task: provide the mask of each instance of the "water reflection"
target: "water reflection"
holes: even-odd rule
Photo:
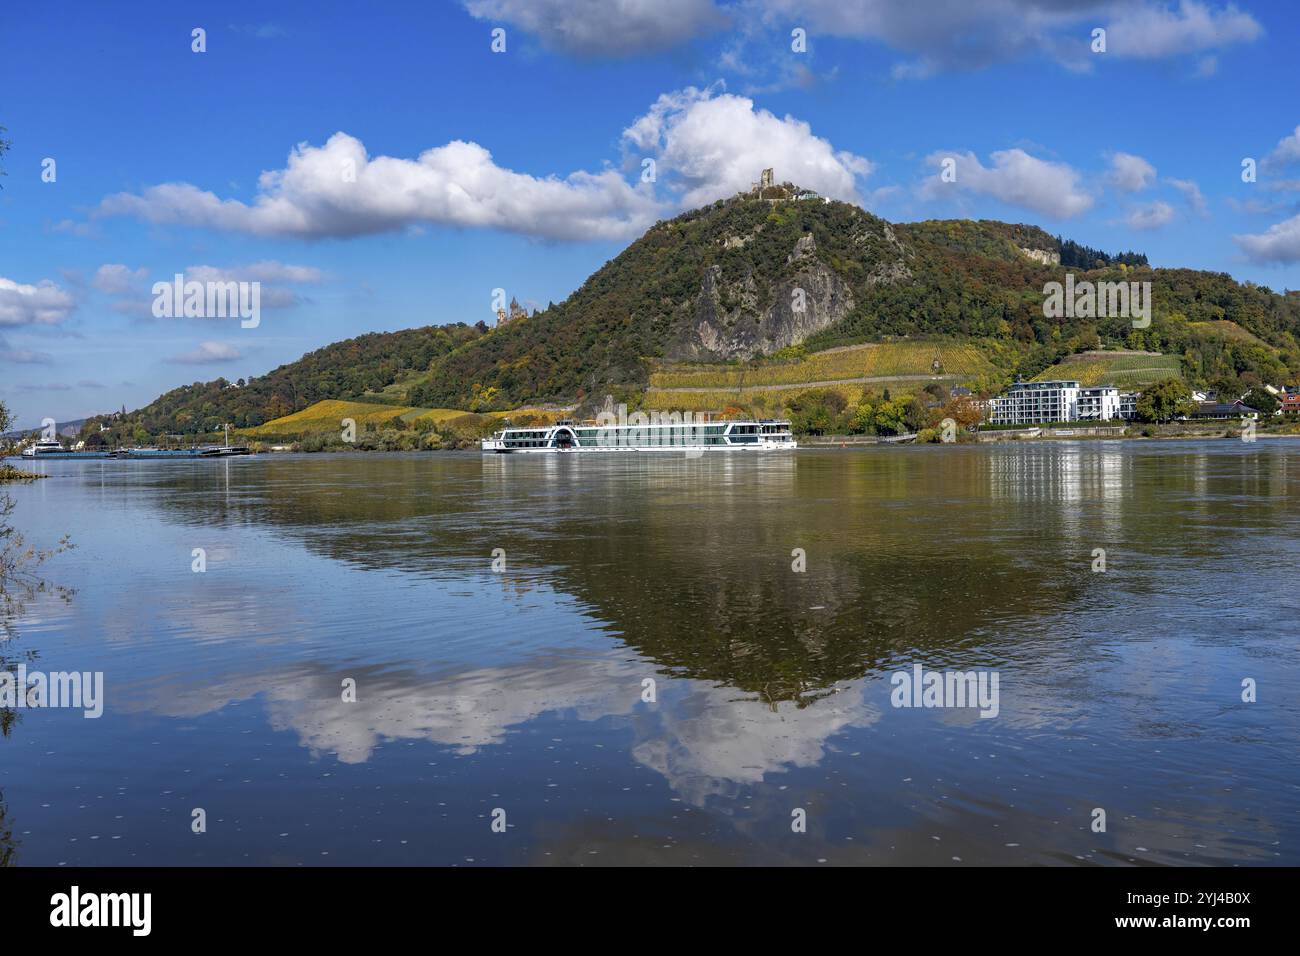
[[[1063,443],[1038,446],[900,448],[766,457],[330,456],[86,470],[82,504],[106,522],[97,543],[114,548],[127,591],[97,590],[91,620],[49,621],[50,633],[90,632],[132,663],[114,684],[116,712],[203,727],[251,705],[313,760],[390,774],[395,747],[425,743],[510,779],[546,756],[539,728],[575,727],[591,748],[608,747],[660,781],[682,804],[726,816],[732,840],[748,840],[786,808],[786,781],[823,808],[826,826],[918,862],[931,829],[975,859],[1007,861],[1007,844],[1035,839],[1055,861],[1126,859],[1134,852],[1124,831],[1101,841],[1052,829],[1082,795],[1098,793],[1143,826],[1143,839],[1167,862],[1216,858],[1268,862],[1282,807],[1297,789],[1283,746],[1297,736],[1297,717],[1277,705],[1300,687],[1286,630],[1297,600],[1257,571],[1297,556],[1290,447]],[[903,712],[888,707],[888,674],[915,661],[937,669],[997,668],[1004,694],[999,718],[987,722],[966,711]],[[1241,675],[1268,674],[1271,699],[1251,708],[1237,698]],[[149,535],[135,548],[112,516],[123,509]],[[189,574],[189,547],[208,548],[208,573]],[[642,779],[631,770],[612,771],[611,793]],[[1020,841],[984,830],[989,820],[1024,830]],[[340,701],[342,678],[358,681],[358,703]],[[625,847],[627,830],[609,826],[608,846]],[[1093,573],[1093,549],[1107,550],[1108,571]],[[493,549],[505,552],[505,571],[491,571]],[[806,553],[807,571],[792,569],[793,550]],[[642,699],[647,678],[658,686],[654,701]],[[1224,835],[1227,819],[1250,836]],[[548,838],[563,853],[564,827]]]
[[[133,706],[170,717],[193,718],[220,711],[238,700],[261,698],[274,730],[292,731],[313,756],[330,755],[347,764],[365,763],[385,741],[422,740],[448,747],[464,757],[504,743],[510,733],[549,713],[568,713],[580,721],[593,722],[612,717],[632,718],[635,731],[630,752],[639,763],[660,773],[680,796],[700,805],[711,795],[733,794],[739,785],[760,781],[767,775],[819,763],[829,738],[849,726],[865,727],[878,720],[879,708],[867,701],[863,683],[830,687],[817,708],[778,708],[761,701],[738,698],[726,686],[703,683],[665,685],[664,695],[650,707],[642,700],[643,680],[655,671],[644,664],[611,657],[594,661],[541,656],[508,667],[486,668],[433,677],[388,666],[348,670],[361,690],[356,704],[343,703],[339,692],[341,672],[326,672],[306,662],[286,672],[230,674],[218,683],[169,681],[166,686],[137,689]]]
[[[863,677],[884,657],[916,645],[961,647],[968,635],[1011,617],[1031,617],[1083,596],[1091,580],[1023,561],[1019,550],[990,547],[987,538],[1006,517],[993,510],[962,507],[961,495],[986,501],[987,459],[843,458],[826,455],[738,461],[730,456],[589,461],[543,456],[520,459],[389,460],[383,482],[372,480],[379,462],[336,459],[330,471],[320,462],[269,462],[259,483],[232,497],[207,495],[185,485],[163,488],[155,501],[171,519],[202,527],[217,522],[280,528],[314,553],[370,570],[392,570],[434,579],[490,581],[519,596],[540,585],[571,595],[626,645],[673,675],[724,682],[768,701],[808,702],[836,682]],[[293,494],[276,494],[285,467],[295,476]],[[491,553],[505,551],[506,572],[490,574]],[[795,547],[807,554],[806,573],[791,570]]]

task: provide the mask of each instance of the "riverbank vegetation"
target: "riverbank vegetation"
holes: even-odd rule
[[[13,636],[10,622],[37,593],[51,589],[36,573],[36,569],[52,556],[74,547],[69,537],[65,535],[54,548],[46,550],[38,549],[28,545],[23,535],[10,521],[16,506],[13,498],[5,491],[0,491],[0,647]],[[11,482],[28,482],[43,476],[26,473],[7,465],[0,481]],[[0,433],[8,431],[12,424],[12,417],[7,407],[0,401]],[[66,596],[67,592],[55,588],[58,592]]]

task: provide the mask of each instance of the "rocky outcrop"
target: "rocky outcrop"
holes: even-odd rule
[[[720,264],[708,266],[694,301],[683,304],[674,325],[678,332],[666,345],[664,357],[671,361],[697,361],[727,359],[749,359],[796,344],[844,319],[855,307],[854,291],[847,280],[820,257],[816,237],[809,231],[798,238],[785,258],[780,276],[758,277],[752,269],[728,281]],[[865,285],[910,279],[905,250],[886,222],[864,220],[853,240],[866,274]],[[752,235],[737,243],[729,236],[722,241],[726,248],[741,248],[753,239]]]
[[[1059,266],[1061,259],[1059,251],[1049,251],[1045,250],[1021,247],[1020,251],[1028,258],[1046,265],[1053,266]]]
[[[796,242],[795,247],[786,260],[787,265],[814,257],[816,252],[816,245],[814,236],[810,233],[804,235]]]
[[[706,271],[700,292],[693,304],[694,322],[685,327],[685,334],[667,348],[667,357],[675,362],[724,358],[748,359],[795,344],[843,319],[854,307],[854,299],[849,285],[827,266],[812,257],[794,275],[772,286],[767,307],[759,307],[759,290],[753,274],[747,275],[743,281],[729,285],[722,280],[722,267],[715,265]]]

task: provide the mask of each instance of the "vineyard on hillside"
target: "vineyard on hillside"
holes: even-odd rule
[[[652,389],[645,394],[644,409],[659,411],[720,411],[730,407],[738,409],[743,413],[763,417],[779,417],[794,398],[817,387],[804,384],[790,387],[760,391],[740,389],[726,389],[691,391],[669,391]],[[925,384],[922,380],[886,380],[866,384],[842,383],[825,387],[841,394],[850,405],[858,403],[867,391],[882,394],[887,390],[892,398],[911,397]]]
[[[1044,370],[1034,377],[1035,381],[1054,380],[1077,380],[1084,386],[1110,385],[1126,388],[1134,388],[1152,384],[1166,379],[1182,377],[1181,362],[1178,356],[1143,353],[1122,353],[1088,352],[1069,356],[1061,362]]]
[[[436,425],[447,420],[469,414],[463,411],[447,409],[432,409],[338,400],[324,400],[296,413],[273,420],[257,427],[243,430],[243,434],[256,438],[269,438],[322,432],[341,431],[344,419],[352,419],[359,429],[368,424],[384,425],[400,417],[404,422]]]
[[[983,352],[974,345],[926,342],[904,342],[853,346],[820,352],[786,363],[762,363],[745,366],[723,365],[682,366],[653,373],[650,378],[651,390],[678,388],[701,388],[720,389],[778,385],[791,385],[864,378],[941,374],[971,378],[991,374],[996,370]]]

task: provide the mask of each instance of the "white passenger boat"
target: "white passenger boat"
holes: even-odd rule
[[[792,435],[789,421],[764,419],[714,422],[687,422],[671,421],[641,424],[633,423],[577,423],[565,419],[549,426],[507,427],[481,442],[483,453],[645,452],[684,452],[693,453],[742,450],[759,451],[796,449],[797,445]]]
[[[21,453],[23,457],[32,458],[54,456],[67,453],[60,440],[53,438],[40,438],[23,449]]]

